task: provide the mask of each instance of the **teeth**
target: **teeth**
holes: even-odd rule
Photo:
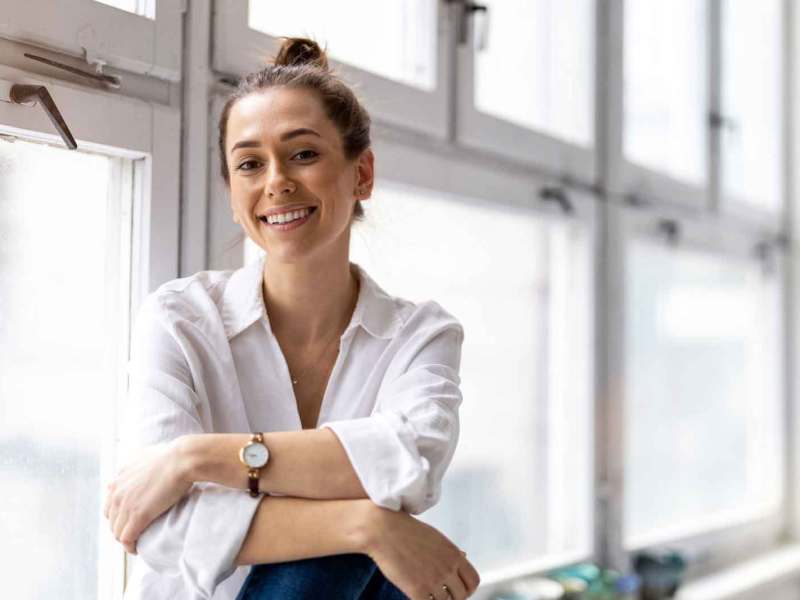
[[[305,208],[281,214],[277,215],[271,215],[267,217],[267,222],[270,224],[278,223],[279,224],[287,223],[300,218],[307,216],[310,212],[308,208]]]

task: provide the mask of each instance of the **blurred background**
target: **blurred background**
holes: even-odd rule
[[[372,116],[377,181],[363,222],[353,228],[351,257],[390,293],[416,301],[435,299],[463,323],[461,435],[438,505],[421,516],[465,549],[483,578],[475,598],[562,598],[800,599],[800,398],[797,382],[800,273],[796,238],[800,9],[790,0],[307,0],[301,3],[231,0],[5,0],[0,17],[0,490],[0,570],[5,572],[0,597],[122,598],[127,560],[101,513],[102,483],[117,471],[118,418],[126,395],[129,328],[143,297],[165,281],[207,269],[236,269],[261,253],[232,220],[217,153],[217,123],[223,103],[240,76],[258,69],[286,35],[312,37],[327,48],[333,67],[355,90]],[[11,84],[43,85],[65,125],[49,118],[45,102],[12,103]]]

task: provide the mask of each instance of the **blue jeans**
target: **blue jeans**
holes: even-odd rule
[[[320,599],[351,600],[408,600],[407,596],[385,578],[372,559],[368,555],[351,553],[277,563],[254,565],[235,600],[316,600]]]

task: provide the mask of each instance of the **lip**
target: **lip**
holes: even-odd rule
[[[291,205],[286,205],[269,209],[259,215],[259,217],[266,217],[280,214],[297,210],[304,208],[316,208],[312,205],[296,204],[289,204]]]

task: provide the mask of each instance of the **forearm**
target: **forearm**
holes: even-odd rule
[[[328,428],[321,429],[264,433],[264,441],[271,455],[266,466],[260,470],[259,489],[263,491],[276,492],[287,496],[316,499],[364,499],[368,497],[335,433]],[[250,434],[211,434],[186,435],[180,439],[186,476],[191,481],[211,481],[228,487],[248,490],[247,468],[239,461],[239,450],[250,440]]]
[[[369,531],[375,508],[381,511],[370,500],[318,500],[302,498],[264,496],[251,523],[249,531],[235,560],[235,565],[263,564],[349,553],[366,553],[370,538]]]

